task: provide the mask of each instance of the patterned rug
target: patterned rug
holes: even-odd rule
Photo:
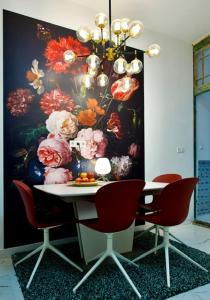
[[[46,252],[28,291],[25,287],[37,259],[37,255],[18,265],[15,269],[25,300],[113,300],[133,300],[138,298],[117,267],[111,259],[107,259],[87,280],[78,290],[76,294],[73,294],[72,289],[89,269],[93,263],[91,263],[86,266],[80,258],[78,244],[73,243],[61,246],[58,248],[84,269],[84,273],[81,273],[66,263],[50,251]],[[131,278],[138,289],[142,296],[142,300],[157,300],[166,299],[170,297],[205,284],[210,283],[210,273],[207,273],[198,268],[175,253],[170,250],[170,261],[171,289],[166,286],[165,262],[164,253],[161,249],[157,254],[153,254],[139,261],[139,269],[126,263],[122,263]],[[210,255],[190,247],[174,242],[174,245],[193,259],[205,267],[210,271]],[[135,257],[154,246],[154,234],[148,233],[134,241],[134,251],[127,257]],[[12,256],[14,263],[27,253],[19,253]]]

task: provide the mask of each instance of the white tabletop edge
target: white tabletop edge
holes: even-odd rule
[[[85,187],[80,187],[72,186],[65,184],[56,184],[38,185],[34,185],[34,188],[52,195],[63,197],[80,196],[85,196],[94,195],[97,191],[100,188],[104,185],[109,183],[111,182],[102,182],[98,184],[100,185],[95,186]],[[152,182],[146,182],[144,189],[145,192],[149,191],[162,189],[167,185],[166,183]]]

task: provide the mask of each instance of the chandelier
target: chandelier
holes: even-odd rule
[[[91,42],[92,46],[92,53],[89,55],[78,56],[71,50],[65,51],[64,56],[65,62],[70,63],[74,62],[77,58],[86,57],[86,62],[88,66],[87,73],[82,76],[81,82],[87,89],[91,88],[95,80],[99,87],[106,87],[109,81],[109,72],[107,76],[105,68],[108,62],[111,64],[114,72],[120,75],[124,74],[124,83],[128,86],[132,76],[141,72],[143,68],[143,65],[140,59],[138,59],[138,50],[128,51],[126,43],[129,38],[136,38],[142,34],[145,26],[139,20],[131,21],[127,18],[111,20],[111,0],[109,0],[109,18],[103,13],[98,13],[95,18],[96,29],[90,30],[86,27],[79,27],[76,33],[78,40],[83,43]],[[150,57],[158,56],[160,51],[160,46],[157,44],[152,44],[144,52]],[[129,62],[125,59],[130,55],[134,55],[134,59]],[[107,29],[107,24],[110,29]]]

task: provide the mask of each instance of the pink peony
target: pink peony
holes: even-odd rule
[[[75,140],[82,141],[86,141],[86,145],[80,149],[81,156],[87,159],[92,159],[95,157],[103,157],[105,154],[106,149],[108,142],[108,141],[104,134],[101,130],[94,130],[91,128],[86,128],[88,129],[83,129],[78,132],[77,137]]]
[[[49,117],[46,121],[46,127],[49,132],[55,134],[59,134],[64,138],[67,140],[76,136],[78,131],[78,127],[77,124],[78,124],[76,116],[75,116],[70,112],[64,110],[62,111],[55,111],[51,113]]]
[[[136,158],[139,156],[140,148],[141,147],[137,144],[133,143],[129,146],[128,153],[131,157]]]
[[[41,142],[38,148],[37,153],[40,162],[42,162],[45,166],[52,167],[58,167],[64,165],[72,160],[71,153],[71,151],[69,147],[67,142],[59,135],[57,135],[49,134],[47,138]]]
[[[71,180],[73,179],[72,174],[68,169],[60,168],[56,168],[46,167],[45,170],[45,174],[44,172],[45,179],[44,184],[59,184],[66,183]]]

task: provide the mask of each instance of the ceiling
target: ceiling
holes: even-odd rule
[[[210,34],[210,0],[126,0],[112,0],[111,10],[112,8],[112,19],[117,18],[127,17],[134,20],[135,19],[142,21],[146,29],[162,33],[182,40],[191,43],[209,34]],[[89,7],[96,12],[103,12],[108,14],[108,0],[100,0],[96,1],[90,0],[72,0],[72,1],[85,7]]]

